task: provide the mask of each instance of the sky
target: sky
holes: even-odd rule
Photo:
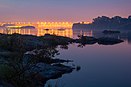
[[[0,21],[3,22],[8,22],[12,21],[15,22],[19,21],[24,22],[30,21],[31,22],[44,21],[55,22],[68,21],[72,22],[87,21],[92,21],[92,19],[97,17],[100,16],[110,16],[108,17],[116,16],[129,17],[127,16],[131,15],[131,0],[0,0]]]

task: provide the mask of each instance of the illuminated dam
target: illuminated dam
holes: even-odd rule
[[[5,23],[0,23],[0,27],[1,26],[5,24],[13,24],[17,26],[35,26],[37,28],[41,28],[48,29],[46,28],[50,29],[54,28],[52,29],[65,28],[72,28],[73,23],[71,22],[9,22]]]
[[[34,35],[41,36],[47,34],[52,34],[62,36],[71,37],[73,36],[73,32],[72,27],[73,23],[71,22],[10,22],[6,23],[0,23],[0,33],[6,33],[11,34],[15,33],[24,34]],[[19,28],[23,26],[33,26],[36,28],[34,29],[20,29],[22,28]],[[1,27],[5,25],[7,25],[8,29],[3,27]],[[14,27],[10,29],[9,27]],[[13,25],[14,26],[9,26],[9,25]]]

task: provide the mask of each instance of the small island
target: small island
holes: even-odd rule
[[[119,34],[121,32],[119,31],[107,30],[105,30],[101,33],[108,34]]]

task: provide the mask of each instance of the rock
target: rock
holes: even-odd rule
[[[105,30],[101,33],[108,34],[115,34],[120,33],[120,31],[116,31],[110,30]]]
[[[62,76],[63,74],[72,72],[73,70],[73,68],[68,66],[64,66],[63,64],[63,66],[57,65],[51,65],[43,63],[37,63],[35,67],[31,67],[33,68],[29,71],[33,74],[36,73],[38,73],[36,74],[40,76],[44,78],[42,79],[48,79],[46,80],[51,79],[55,79]]]
[[[40,40],[39,37],[31,35],[27,35],[13,34],[12,35],[2,34],[1,36],[0,34],[0,39],[1,39],[0,43],[0,47],[6,50],[20,52],[18,51],[22,51],[20,50],[24,51],[32,50],[38,47],[42,47],[43,45],[43,41]]]
[[[61,63],[68,62],[66,63],[70,62],[73,62],[73,60],[68,60],[56,59],[52,59],[52,63]]]
[[[46,42],[44,43],[46,43],[52,46],[55,45],[67,45],[72,42],[73,42],[73,39],[68,37],[59,36],[47,34],[46,34],[40,38]]]
[[[42,49],[37,50],[39,49],[35,49],[31,51],[28,51],[25,53],[24,54],[22,61],[24,65],[25,65],[30,62],[32,61],[35,62],[35,61],[38,62],[43,62],[48,64],[57,63],[71,62],[74,62],[71,60],[66,60],[60,59],[56,59],[48,57],[47,56],[47,55],[50,56],[49,54],[52,54],[50,53],[49,52],[49,51],[45,49],[46,50]],[[57,53],[58,52],[54,53],[57,54]]]
[[[10,84],[3,81],[0,81],[0,87],[15,87]]]
[[[75,41],[76,43],[80,43],[84,45],[87,44],[95,44],[97,41],[97,39],[93,37],[85,36],[81,36],[80,39],[76,39]]]
[[[119,39],[107,37],[101,37],[103,38],[98,38],[98,44],[106,45],[110,45],[117,44],[125,41]]]
[[[110,45],[117,44],[125,41],[119,39],[108,37],[102,37],[97,39],[94,37],[83,36],[79,39],[76,39],[75,42],[78,43],[83,44],[81,45],[93,44],[98,43],[99,44],[106,45]]]

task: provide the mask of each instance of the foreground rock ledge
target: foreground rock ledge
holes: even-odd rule
[[[53,65],[51,65],[43,63],[37,63],[35,67],[31,67],[33,68],[29,71],[32,73],[32,77],[34,74],[35,77],[33,78],[37,79],[41,79],[43,81],[51,79],[55,79],[61,77],[63,74],[70,73],[72,72],[74,68],[73,68],[69,66],[65,66],[60,64],[59,66],[59,64]]]

